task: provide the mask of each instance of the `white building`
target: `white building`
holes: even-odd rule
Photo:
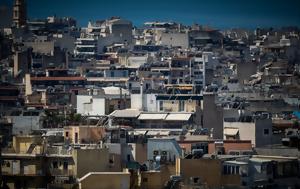
[[[112,102],[111,99],[120,99],[124,97],[125,96],[129,97],[130,93],[126,90],[118,87],[105,87],[100,90],[90,90],[90,94],[77,95],[77,113],[84,115],[99,116],[107,115],[106,114],[110,107],[110,102]]]
[[[253,118],[250,120],[245,120],[241,119],[237,120],[236,120],[228,118],[223,121],[224,132],[224,140],[232,139],[237,140],[251,140],[252,146],[255,147],[260,147],[266,145],[272,144],[272,134],[273,136],[272,129],[272,120],[270,119],[257,118]]]
[[[81,37],[77,39],[75,43],[75,47],[74,54],[77,55],[93,55],[101,53],[104,51],[105,46],[111,45],[115,43],[119,43],[130,44],[132,43],[132,22],[118,18],[113,18],[108,20],[102,21],[98,21],[94,23],[89,22],[87,28],[83,28],[81,32]]]

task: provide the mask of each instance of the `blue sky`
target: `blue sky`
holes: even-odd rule
[[[65,16],[70,16],[76,18],[80,26],[85,26],[89,20],[104,19],[113,16],[119,16],[131,20],[136,25],[140,25],[146,21],[153,21],[157,20],[168,21],[177,21],[186,24],[196,23],[213,26],[220,28],[243,27],[253,28],[256,27],[276,27],[294,25],[300,26],[300,0],[209,0],[123,0],[36,0],[27,0],[28,10],[28,14],[30,18],[44,18],[50,15]],[[13,0],[0,0],[8,2]]]

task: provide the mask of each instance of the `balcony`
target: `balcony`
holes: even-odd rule
[[[66,169],[51,168],[50,170],[50,174],[53,176],[73,176],[75,172],[74,170]]]

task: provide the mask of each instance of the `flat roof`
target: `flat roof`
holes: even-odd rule
[[[297,157],[293,157],[277,156],[266,156],[260,155],[256,155],[254,156],[249,160],[256,162],[268,162],[273,161],[282,162],[286,162],[295,160],[299,160],[298,159]]]
[[[168,113],[141,113],[139,117],[137,118],[140,120],[164,120],[166,118],[167,114]]]
[[[165,120],[172,121],[188,121],[190,118],[192,114],[193,113],[172,113],[168,114],[166,118],[165,119]]]
[[[246,165],[249,163],[240,161],[233,160],[231,161],[226,161],[223,163],[233,164],[242,165]]]
[[[273,160],[262,158],[254,158],[256,157],[248,159],[253,162],[263,163],[266,162],[270,162]]]
[[[95,175],[130,175],[130,173],[128,172],[90,172],[88,173],[82,177],[78,179],[79,181],[80,182],[84,180],[90,176]]]
[[[116,110],[109,115],[111,116],[119,118],[135,118],[139,116],[141,112],[142,111],[140,111],[136,109],[126,109],[122,110]]]

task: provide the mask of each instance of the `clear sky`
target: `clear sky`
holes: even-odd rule
[[[243,27],[253,28],[256,27],[275,27],[295,25],[300,27],[300,0],[27,0],[28,12],[29,18],[44,18],[51,15],[64,16],[70,16],[76,18],[80,26],[85,26],[89,20],[104,19],[113,16],[120,16],[130,20],[136,25],[141,25],[146,21],[154,21],[158,20],[165,21],[175,21],[187,24],[196,23],[213,26],[220,28]],[[8,2],[13,0],[0,0]]]

